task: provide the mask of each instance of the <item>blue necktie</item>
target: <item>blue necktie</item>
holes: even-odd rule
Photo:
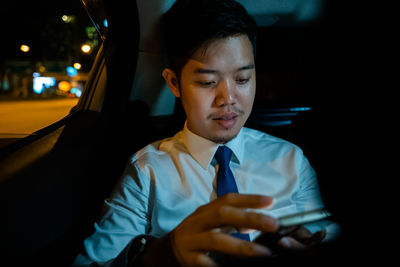
[[[230,161],[232,156],[232,150],[225,146],[219,146],[214,156],[219,165],[219,168],[217,176],[217,187],[216,189],[218,197],[222,196],[227,193],[238,193],[237,186],[232,172],[229,166]],[[231,235],[244,240],[250,241],[249,234],[243,234],[238,232]]]

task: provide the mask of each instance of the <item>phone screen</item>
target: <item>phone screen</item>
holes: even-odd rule
[[[319,221],[331,217],[332,215],[330,212],[325,209],[318,209],[316,210],[308,211],[294,214],[285,216],[278,218],[279,225],[282,227],[285,227],[298,225]]]

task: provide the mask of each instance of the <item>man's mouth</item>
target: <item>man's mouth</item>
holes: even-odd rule
[[[213,119],[216,123],[224,128],[232,128],[235,124],[237,120],[238,115],[235,113],[226,113],[224,114],[218,115],[213,118]]]

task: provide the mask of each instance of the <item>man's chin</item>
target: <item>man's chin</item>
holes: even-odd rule
[[[236,137],[238,133],[238,131],[232,134],[216,135],[212,136],[209,138],[207,138],[215,143],[224,144],[230,141]]]

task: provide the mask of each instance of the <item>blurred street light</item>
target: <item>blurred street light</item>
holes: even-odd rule
[[[73,64],[73,67],[78,70],[81,69],[81,64],[77,62]]]
[[[91,47],[89,45],[85,44],[81,46],[81,48],[82,52],[87,53],[89,53],[91,51]]]
[[[76,68],[69,66],[67,68],[66,66],[66,71],[68,76],[73,77],[75,77],[76,76],[78,72]]]
[[[64,15],[61,17],[64,22],[67,23],[73,22],[75,20],[75,16],[71,15]]]
[[[31,48],[27,45],[23,44],[20,46],[20,50],[23,52],[27,53],[30,49]]]
[[[71,88],[71,84],[67,81],[60,81],[58,85],[59,90],[66,92],[68,92]]]

